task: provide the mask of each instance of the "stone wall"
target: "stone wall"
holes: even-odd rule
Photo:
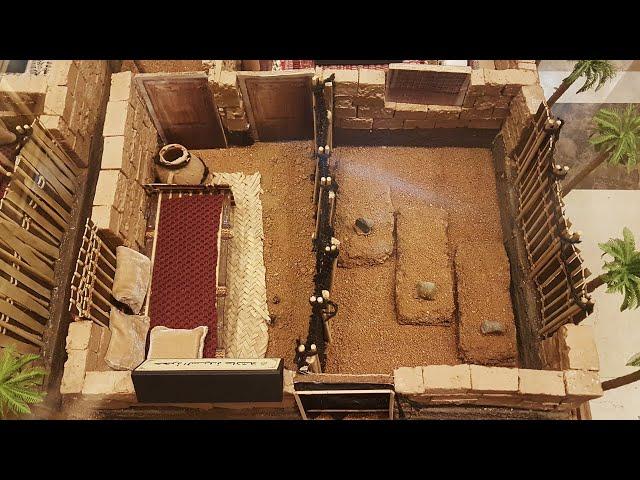
[[[504,69],[470,69],[470,82],[462,105],[458,106],[413,104],[390,102],[385,99],[386,76],[384,71],[361,68],[357,70],[335,70],[316,68],[317,72],[323,79],[335,73],[334,88],[334,105],[336,128],[371,130],[423,129],[446,128],[500,129],[509,115],[511,103],[524,86],[537,85],[539,81],[534,60],[521,60],[499,65],[513,67]]]
[[[143,184],[152,182],[154,178],[153,164],[159,145],[158,134],[144,103],[138,94],[133,81],[134,73],[128,71],[112,74],[110,94],[103,131],[104,143],[100,169],[92,210],[91,218],[99,229],[104,239],[114,246],[123,244],[138,251],[144,247],[147,218],[148,197],[143,188]]]
[[[237,70],[239,67],[239,61],[231,60],[211,60],[209,61],[210,68],[208,72],[208,82],[221,118],[224,127],[231,132],[245,132],[249,130],[249,123],[245,110],[241,92],[237,77]]]
[[[584,402],[602,396],[602,390],[599,375],[598,355],[591,326],[569,324],[561,327],[555,335],[543,342],[546,370],[497,367],[463,364],[454,366],[438,365],[399,368],[394,371],[395,392],[414,401],[427,405],[464,405],[497,406],[537,410],[559,410],[574,409]]]
[[[37,115],[41,122],[54,136],[59,143],[76,163],[83,168],[88,166],[92,141],[99,132],[99,116],[104,99],[105,86],[111,71],[108,61],[94,60],[54,60],[50,69],[45,75],[15,74],[3,75],[0,81],[0,111],[3,118],[15,116],[31,122]]]

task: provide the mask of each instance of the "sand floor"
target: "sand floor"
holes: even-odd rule
[[[313,210],[311,202],[313,163],[308,142],[258,143],[250,147],[195,151],[213,171],[261,172],[262,177],[268,305],[270,313],[275,315],[275,322],[269,329],[268,357],[284,357],[286,368],[294,368],[293,357],[296,338],[306,339],[310,309],[307,298],[311,294],[314,259],[311,249],[311,236],[314,227]],[[500,241],[502,237],[491,154],[488,149],[470,148],[355,147],[338,147],[332,158],[337,162],[336,181],[350,175],[389,185],[394,210],[408,210],[418,202],[446,209],[449,215],[448,235],[451,255],[460,242],[470,239],[477,241]],[[339,268],[331,297],[339,304],[339,313],[332,321],[333,341],[328,347],[327,373],[390,373],[398,366],[460,363],[457,342],[457,321],[448,326],[401,325],[397,322],[394,296],[395,254],[381,265]]]

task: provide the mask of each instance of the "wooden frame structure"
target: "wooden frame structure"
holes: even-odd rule
[[[44,345],[43,340],[49,319],[53,289],[56,285],[55,275],[56,265],[60,257],[63,240],[70,225],[77,194],[79,190],[78,180],[81,170],[64,152],[39,122],[35,121],[31,126],[17,128],[20,138],[14,165],[2,165],[9,176],[9,182],[0,202],[0,347],[12,345],[21,353],[38,353]]]
[[[218,342],[215,356],[222,359],[225,355],[224,333],[227,287],[227,278],[228,274],[227,263],[229,255],[229,243],[232,236],[232,208],[235,204],[233,195],[230,186],[224,185],[182,185],[154,183],[143,185],[149,195],[157,195],[157,199],[153,231],[149,233],[153,239],[151,255],[152,270],[154,265],[157,242],[157,234],[163,197],[170,199],[174,197],[180,198],[184,196],[221,194],[224,196],[222,210],[222,219],[220,229],[220,242],[218,256],[218,274],[216,278],[217,284],[216,288],[217,334]],[[149,290],[146,297],[145,316],[149,313],[150,298],[152,294],[150,281]]]
[[[514,184],[519,202],[517,220],[522,230],[530,268],[529,275],[536,287],[541,305],[540,310],[543,324],[540,332],[543,337],[551,336],[561,325],[571,322],[578,323],[593,311],[593,303],[587,291],[587,277],[591,274],[584,266],[577,244],[580,240],[580,232],[572,231],[570,222],[566,217],[559,180],[566,174],[567,168],[555,164],[553,156],[562,121],[552,117],[549,108],[543,102],[534,118],[528,134],[524,135],[519,146],[514,153],[517,174]]]

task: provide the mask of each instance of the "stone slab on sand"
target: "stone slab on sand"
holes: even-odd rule
[[[336,237],[341,243],[338,264],[342,267],[351,267],[363,265],[372,265],[384,263],[393,253],[393,246],[394,210],[391,200],[390,189],[388,185],[365,178],[358,178],[347,174],[340,178],[337,204],[335,229]],[[358,235],[354,229],[355,221],[360,217],[371,219],[374,223],[371,233],[367,235]]]
[[[508,259],[502,242],[464,242],[457,247],[455,258],[455,264],[457,283],[457,295],[459,310],[459,351],[466,363],[490,365],[515,366],[517,353],[516,328],[510,294],[510,272]],[[491,320],[503,323],[506,332],[502,335],[485,335],[481,333],[481,325],[484,320]]]
[[[416,205],[415,207],[402,209],[398,212],[397,219],[396,303],[399,324],[444,325],[451,323],[455,313],[455,307],[453,291],[453,273],[452,260],[449,254],[448,238],[447,234],[448,216],[446,210],[425,205]],[[416,285],[420,281],[435,282],[436,292],[434,300],[426,300],[418,297]]]

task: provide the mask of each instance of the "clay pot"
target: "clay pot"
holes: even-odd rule
[[[155,171],[157,177],[161,183],[184,185],[193,185],[202,184],[207,177],[209,172],[203,161],[199,158],[191,154],[184,146],[177,144],[168,144],[161,148],[155,167]]]

